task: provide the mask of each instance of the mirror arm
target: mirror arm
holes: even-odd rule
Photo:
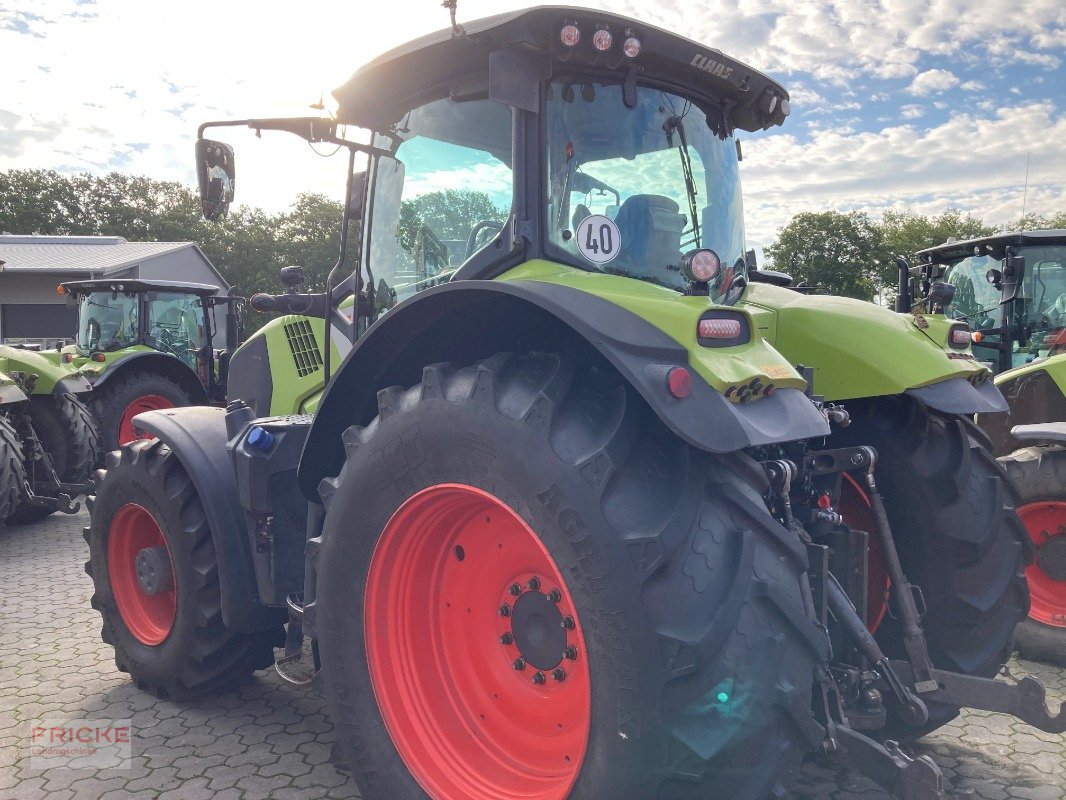
[[[335,120],[324,117],[298,117],[296,118],[273,118],[211,121],[201,124],[197,130],[197,138],[202,140],[207,129],[217,127],[245,127],[255,130],[257,135],[264,130],[287,132],[295,135],[311,143],[322,143],[333,144],[345,147],[352,151],[362,152],[370,156],[389,156],[390,151],[342,138],[336,135],[337,124]]]

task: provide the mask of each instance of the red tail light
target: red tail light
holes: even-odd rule
[[[698,337],[708,339],[732,339],[740,337],[742,330],[741,322],[737,319],[719,318],[711,318],[709,319],[701,319],[698,324]]]

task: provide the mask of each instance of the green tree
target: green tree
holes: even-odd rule
[[[502,222],[506,217],[507,211],[495,206],[487,193],[468,189],[446,189],[425,194],[402,202],[399,229],[399,238],[402,246],[408,250],[412,249],[420,224],[428,227],[441,240],[466,240],[474,226],[479,222],[485,221]]]
[[[880,229],[862,212],[841,213],[834,211],[800,213],[779,231],[777,240],[766,250],[776,269],[790,273],[796,282],[825,287],[833,294],[868,300],[874,299],[880,282],[891,279],[895,268],[890,262]]]
[[[1048,215],[1029,213],[1022,217],[1018,222],[1007,227],[1005,230],[1012,231],[1025,231],[1059,229],[1066,229],[1066,210]]]
[[[912,265],[917,263],[917,251],[944,243],[950,238],[967,239],[990,235],[995,231],[978,219],[957,209],[949,209],[940,215],[931,217],[909,212],[885,211],[879,224],[885,247],[890,254],[905,256]]]

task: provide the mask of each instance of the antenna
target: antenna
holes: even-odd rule
[[[443,0],[442,7],[449,9],[453,37],[464,36],[466,32],[462,25],[458,24],[456,20],[457,4],[458,0]]]
[[[1022,220],[1019,222],[1024,222],[1026,209],[1028,181],[1031,151],[1027,151],[1027,157],[1023,195]]]

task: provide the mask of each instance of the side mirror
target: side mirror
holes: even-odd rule
[[[222,142],[200,138],[196,143],[197,175],[203,215],[209,221],[216,221],[227,213],[234,196],[235,172],[234,150],[231,146]]]

